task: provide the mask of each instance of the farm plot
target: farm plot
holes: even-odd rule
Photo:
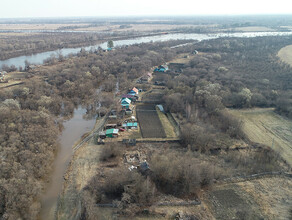
[[[163,127],[159,118],[154,104],[150,104],[146,105],[147,104],[143,104],[141,105],[137,105],[136,110],[137,119],[138,119],[141,131],[142,137],[145,138],[166,138],[166,135]]]
[[[256,220],[263,219],[263,217],[259,210],[259,208],[255,202],[254,202],[253,198],[243,191],[242,190],[231,185],[232,186],[226,186],[223,188],[216,189],[212,191],[209,195],[209,200],[211,203],[211,209],[212,209],[216,219],[252,219]]]
[[[267,145],[272,148],[277,152],[292,166],[292,130],[292,121],[281,116],[275,113],[273,109],[269,108],[265,109],[258,109],[236,110],[230,110],[231,113],[241,119],[244,123],[243,130],[248,137],[251,141],[256,142]]]
[[[144,102],[154,103],[156,102],[160,104],[162,102],[164,94],[163,89],[153,89],[143,95],[142,100]]]

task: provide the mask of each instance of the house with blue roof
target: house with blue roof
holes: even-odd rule
[[[122,107],[128,109],[131,103],[131,100],[128,98],[123,98],[122,97],[121,102]]]

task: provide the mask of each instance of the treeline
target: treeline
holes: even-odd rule
[[[0,104],[0,149],[1,153],[0,170],[0,219],[36,219],[38,215],[40,204],[35,200],[42,194],[45,178],[51,169],[51,164],[54,159],[54,154],[57,149],[57,140],[58,130],[54,123],[54,119],[46,109],[42,109],[38,111],[26,109],[21,109],[19,101],[11,99],[7,99]]]
[[[0,219],[37,219],[40,208],[38,199],[42,192],[55,154],[57,150],[57,137],[62,126],[57,117],[62,116],[69,117],[80,103],[87,107],[89,113],[95,116],[100,103],[105,113],[115,101],[114,96],[116,89],[116,81],[120,82],[118,89],[122,91],[132,87],[133,79],[137,78],[152,67],[172,58],[175,54],[166,48],[186,41],[172,41],[152,44],[144,44],[121,48],[107,53],[97,53],[82,51],[75,57],[61,60],[50,60],[51,63],[32,70],[27,74],[34,76],[22,86],[13,89],[0,91],[0,171]]]
[[[0,60],[4,60],[10,58],[24,55],[28,55],[41,52],[50,51],[65,48],[79,47],[86,46],[94,45],[101,41],[105,37],[102,35],[98,35],[94,33],[44,33],[30,34],[24,33],[22,34],[14,33],[5,35],[6,34],[0,35],[0,48],[1,52],[0,56]]]

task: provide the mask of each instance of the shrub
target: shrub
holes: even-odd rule
[[[102,148],[99,158],[102,161],[107,161],[113,158],[115,158],[119,156],[121,156],[121,152],[122,152],[120,148],[122,147],[120,146],[115,142],[114,143],[110,143],[106,145],[102,146]]]

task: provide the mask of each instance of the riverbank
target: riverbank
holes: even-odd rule
[[[83,135],[91,130],[95,123],[95,119],[91,120],[83,120],[83,114],[85,114],[86,110],[82,108],[79,108],[74,111],[74,116],[69,120],[64,122],[64,128],[59,138],[60,146],[53,164],[53,171],[50,176],[50,182],[47,186],[43,195],[41,199],[42,208],[40,213],[41,219],[45,219],[47,220],[54,219],[54,214],[57,201],[59,194],[61,191],[63,183],[63,176],[65,172],[73,154],[72,146],[78,143],[79,140]]]
[[[73,146],[74,152],[65,172],[62,190],[58,198],[56,206],[55,219],[72,219],[77,216],[79,216],[81,212],[80,198],[84,195],[80,194],[83,188],[88,184],[88,182],[94,175],[99,165],[100,145],[95,145],[94,142],[95,134],[102,128],[106,120],[106,116],[101,119],[96,121],[94,128],[87,137],[85,143],[81,140]]]

